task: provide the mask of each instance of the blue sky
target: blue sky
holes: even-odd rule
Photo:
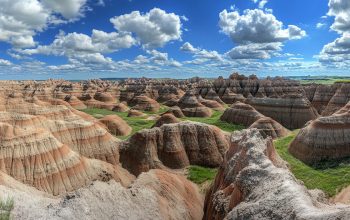
[[[342,75],[349,76],[350,56],[350,2],[346,0],[224,0],[217,1],[207,0],[75,0],[0,0],[0,14],[3,18],[0,22],[0,79],[45,79],[50,78],[83,79],[105,77],[161,77],[186,78],[194,76],[209,77],[227,76],[232,72],[236,71],[246,74],[254,73],[259,76],[322,75]]]

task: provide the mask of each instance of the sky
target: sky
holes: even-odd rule
[[[263,76],[286,76],[327,75],[350,76],[350,0],[183,0],[7,0],[0,0],[0,79],[44,79],[53,78],[76,79],[142,77],[165,78],[187,78],[195,76],[216,78],[220,75],[226,77],[233,72]]]

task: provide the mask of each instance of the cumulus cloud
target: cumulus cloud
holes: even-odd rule
[[[332,65],[336,67],[342,68],[350,66],[350,2],[347,0],[330,0],[328,6],[329,6],[329,10],[327,14],[329,16],[334,16],[334,21],[332,25],[331,24],[331,29],[335,31],[341,35],[341,36],[336,39],[332,42],[325,45],[318,56],[319,61],[325,65]]]
[[[10,61],[2,59],[0,59],[0,66],[9,66],[13,64],[10,62]]]
[[[82,11],[87,0],[62,0],[58,1],[48,0],[0,0],[0,41],[4,41],[10,43],[15,47],[31,47],[35,46],[35,42],[33,38],[37,32],[40,32],[44,30],[51,24],[56,24],[62,22],[62,19],[57,18],[57,16],[63,16],[63,19],[71,20],[82,15]]]
[[[319,29],[320,29],[326,26],[326,23],[322,23],[320,22],[316,24],[316,28]]]
[[[266,43],[258,44],[254,43],[252,44],[242,45],[235,47],[227,53],[232,59],[267,59],[271,58],[271,55],[277,51],[283,50],[281,48],[282,44],[278,42],[276,43]]]
[[[284,41],[301,39],[306,36],[306,32],[300,28],[294,25],[289,25],[284,29],[283,23],[277,19],[272,13],[258,9],[251,10],[247,9],[241,14],[237,11],[228,12],[227,10],[223,10],[219,15],[219,25],[222,32],[230,37],[237,46],[227,53],[233,59],[269,59],[276,51],[280,51]]]
[[[114,24],[114,26],[118,31],[134,33],[139,41],[146,47],[149,48],[162,47],[167,43],[174,40],[180,40],[182,32],[181,27],[181,17],[173,13],[168,13],[158,8],[154,8],[145,14],[142,14],[138,11],[134,11],[129,14],[126,14],[119,16],[114,17],[109,20]]]
[[[274,15],[263,11],[258,9],[250,10],[249,9],[244,11],[244,12],[241,16],[238,11],[228,12],[227,10],[223,10],[219,15],[220,18],[219,25],[221,29],[225,34],[229,35],[234,42],[239,44],[246,43],[263,43],[282,42],[288,40],[299,39],[306,36],[306,32],[302,30],[298,27],[294,25],[288,25],[288,29],[283,29],[283,24],[280,20],[279,22]]]
[[[187,52],[193,54],[194,58],[196,59],[194,63],[194,64],[198,64],[199,62],[204,63],[202,62],[213,61],[218,61],[223,59],[221,54],[220,54],[216,51],[209,51],[204,49],[192,47],[194,46],[188,42],[185,42],[180,48],[181,51]]]

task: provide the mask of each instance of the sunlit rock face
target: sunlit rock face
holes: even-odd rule
[[[121,160],[123,167],[135,175],[138,175],[142,172],[146,172],[150,169],[159,168],[166,169],[170,168],[175,169],[183,168],[191,164],[209,167],[218,167],[222,163],[224,154],[228,145],[226,137],[222,131],[216,127],[201,123],[189,122],[182,122],[174,124],[165,124],[158,128],[146,129],[136,133],[129,139],[121,149]]]
[[[224,161],[220,168],[213,184],[206,196],[204,210],[204,215],[203,219],[308,219],[348,219],[350,216],[350,207],[342,205],[330,205],[321,201],[327,201],[322,198],[322,194],[314,192],[310,193],[291,173],[277,154],[270,138],[265,139],[257,129],[250,129],[239,132],[232,133],[229,150],[226,153]]]
[[[289,150],[293,155],[308,164],[316,164],[324,161],[344,158],[350,156],[350,103],[349,103],[341,109],[330,116],[321,117],[309,123],[303,128],[301,129],[296,137],[290,145]]]

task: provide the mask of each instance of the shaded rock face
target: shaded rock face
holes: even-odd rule
[[[220,168],[213,184],[206,196],[203,219],[348,219],[350,216],[350,207],[331,205],[322,203],[320,198],[316,198],[302,185],[301,185],[284,165],[283,161],[279,158],[273,146],[271,139],[264,139],[258,130],[254,129],[250,129],[239,132],[232,133],[230,146],[227,152],[223,163]],[[317,197],[322,197],[320,193]]]
[[[158,102],[146,96],[142,95],[143,96],[137,96],[132,99],[128,104],[134,109],[136,110],[154,112],[158,112],[160,108],[160,106]]]
[[[346,105],[350,100],[350,83],[336,83],[337,90],[328,103],[326,107],[322,113],[323,116],[327,116],[332,114],[340,109]]]
[[[296,95],[280,98],[256,98],[248,99],[247,103],[254,107],[258,112],[275,120],[281,124],[285,127],[289,129],[295,129],[303,127],[308,121],[316,119],[319,115],[308,100],[302,96]]]
[[[212,113],[212,110],[210,108],[206,107],[196,107],[192,108],[186,108],[182,109],[183,114],[187,117],[211,117]]]
[[[227,109],[225,111],[223,114],[220,118],[220,120],[235,124],[243,125],[247,127],[248,127],[261,118],[265,117],[264,116],[253,108],[253,107],[247,104],[239,102],[236,102]]]
[[[138,175],[142,172],[146,172],[150,169],[157,168],[169,168],[176,169],[183,168],[191,164],[209,167],[215,167],[219,166],[223,160],[223,156],[227,148],[227,141],[224,134],[218,128],[201,123],[187,122],[172,124],[166,124],[158,128],[148,129],[135,133],[121,149],[120,153],[121,155],[120,160],[124,167],[132,173]]]
[[[261,134],[264,138],[270,137],[273,139],[279,138],[288,135],[289,131],[289,130],[285,128],[280,124],[274,120],[270,118],[266,117],[263,117],[254,122],[249,128],[254,128],[258,129]]]
[[[112,134],[116,136],[125,136],[130,134],[132,130],[132,129],[123,119],[116,115],[108,115],[99,120],[99,121],[106,126],[107,130]]]
[[[178,123],[179,121],[173,114],[169,113],[165,114],[163,114],[156,122],[152,127],[152,128],[155,127],[160,127],[164,124],[169,124]]]
[[[320,163],[321,161],[346,158],[350,156],[350,103],[337,112],[330,116],[321,117],[309,123],[303,128],[301,129],[296,137],[290,145],[289,152],[299,159],[306,163],[311,165]]]

